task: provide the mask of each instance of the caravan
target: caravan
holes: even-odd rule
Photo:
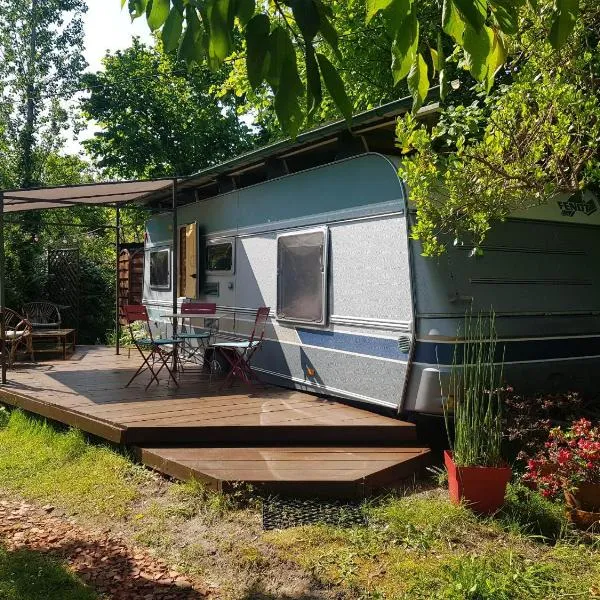
[[[591,194],[579,200],[563,199],[518,215],[492,228],[480,256],[473,256],[472,247],[452,246],[441,258],[424,258],[419,243],[409,236],[415,216],[406,187],[398,176],[398,155],[394,147],[394,120],[407,107],[396,104],[357,117],[350,137],[344,123],[330,126],[194,175],[181,183],[176,215],[159,211],[146,222],[144,301],[157,328],[169,325],[160,315],[171,307],[174,290],[180,302],[190,299],[217,303],[222,335],[248,336],[259,305],[272,307],[263,346],[252,364],[263,379],[280,385],[407,412],[440,413],[443,405],[440,384],[449,372],[466,310],[495,311],[506,381],[524,390],[549,388],[594,389],[600,379],[600,204]]]

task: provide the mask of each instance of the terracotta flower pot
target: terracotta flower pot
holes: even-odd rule
[[[572,522],[574,526],[581,530],[587,531],[588,530],[592,530],[597,532],[600,528],[600,512],[587,511],[574,508],[574,509],[567,509],[567,518]]]
[[[474,511],[483,514],[491,514],[500,509],[504,502],[507,485],[513,473],[510,467],[459,467],[454,463],[451,451],[445,451],[443,456],[448,473],[449,492],[452,503],[459,504],[462,500]]]
[[[585,511],[596,512],[600,512],[600,484],[596,483],[582,483],[575,492],[564,492],[567,505],[571,508]]]

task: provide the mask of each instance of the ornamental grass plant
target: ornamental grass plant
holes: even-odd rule
[[[498,467],[503,465],[501,450],[503,433],[501,383],[503,371],[504,349],[498,362],[497,334],[495,327],[495,314],[491,311],[489,316],[479,313],[475,316],[470,310],[465,316],[464,325],[463,344],[456,344],[449,384],[449,399],[453,401],[453,414],[450,413],[450,401],[445,407],[445,419],[454,462],[458,467]]]

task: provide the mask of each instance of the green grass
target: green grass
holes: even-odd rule
[[[26,550],[9,551],[0,546],[0,599],[7,600],[94,600],[99,597],[62,564],[38,553]]]
[[[143,472],[124,456],[108,447],[88,443],[81,431],[75,430],[60,431],[45,421],[28,416],[20,411],[13,411],[4,420],[4,426],[0,428],[0,487],[17,492],[27,499],[59,504],[69,510],[88,516],[104,515],[114,518],[123,518],[136,497],[139,480],[144,477]]]
[[[582,539],[568,531],[561,509],[529,491],[517,487],[510,490],[506,510],[494,518],[480,519],[464,507],[452,505],[441,491],[385,499],[364,507],[371,521],[368,527],[342,529],[320,526],[298,528],[267,534],[268,541],[279,547],[286,558],[297,562],[310,571],[323,583],[343,585],[364,598],[422,600],[433,598],[456,600],[557,600],[561,598],[600,598],[600,553],[594,545],[580,543]]]
[[[271,578],[278,587],[293,575],[281,575],[282,565],[296,564],[293,578],[308,572],[324,585],[336,584],[362,600],[519,600],[600,599],[600,538],[596,544],[568,529],[563,508],[520,486],[509,486],[505,508],[493,518],[480,518],[462,506],[451,505],[444,489],[383,498],[363,505],[369,525],[345,529],[322,526],[304,527],[261,535],[255,497],[244,487],[231,494],[214,493],[197,482],[160,484],[148,472],[109,447],[88,442],[79,431],[59,429],[19,411],[8,413],[0,409],[0,488],[39,503],[52,503],[70,512],[93,517],[101,527],[118,522],[135,542],[153,548],[156,553],[188,572],[218,581],[221,591],[231,586],[231,596],[237,597],[254,582]],[[9,553],[0,548],[0,599],[73,600],[95,597],[60,564],[29,552]]]

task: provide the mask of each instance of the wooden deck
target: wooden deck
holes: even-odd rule
[[[80,347],[69,360],[21,366],[10,372],[8,385],[0,387],[0,401],[79,428],[116,443],[137,446],[141,462],[177,478],[197,477],[216,487],[223,487],[224,482],[246,481],[276,489],[309,484],[315,491],[336,486],[341,493],[362,488],[387,486],[414,473],[428,459],[428,450],[417,445],[415,428],[412,424],[302,392],[269,386],[220,390],[221,381],[212,381],[203,373],[183,373],[178,388],[164,380],[145,391],[146,375],[141,375],[129,388],[125,385],[139,364],[138,354],[115,356],[112,347]]]

